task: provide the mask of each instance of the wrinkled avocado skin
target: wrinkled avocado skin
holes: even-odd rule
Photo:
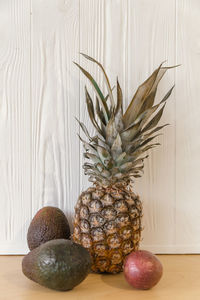
[[[62,239],[58,239],[47,242],[36,248],[30,252],[23,258],[22,265],[22,270],[25,276],[34,281],[42,285],[52,289],[65,291],[72,289],[83,281],[89,273],[91,265],[91,260],[89,252],[79,244],[76,244],[69,240]]]
[[[46,206],[39,210],[34,217],[29,227],[27,235],[27,240],[30,251],[31,250],[50,240],[57,239],[68,239],[70,236],[70,229],[68,221],[65,215],[59,208],[50,206]]]

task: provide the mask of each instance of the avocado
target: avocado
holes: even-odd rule
[[[88,250],[84,248],[80,245],[73,242],[69,240],[61,239],[49,241],[41,245],[30,252],[23,258],[22,265],[22,270],[25,276],[41,285],[45,286],[51,289],[60,290],[64,291],[72,289],[83,281],[89,273],[91,265],[91,259]]]
[[[48,206],[40,209],[36,214],[30,224],[27,235],[27,240],[30,251],[42,244],[50,240],[57,239],[69,239],[70,237],[70,229],[68,221],[65,215],[60,209],[55,207]]]

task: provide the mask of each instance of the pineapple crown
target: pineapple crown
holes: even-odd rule
[[[102,65],[97,61],[88,55],[80,53],[87,59],[97,64],[103,73],[108,92],[107,96],[104,96],[97,83],[93,77],[83,68],[79,64],[75,63],[89,80],[93,87],[96,95],[96,105],[94,109],[93,101],[86,87],[85,92],[87,108],[90,119],[98,135],[91,137],[85,125],[77,119],[81,128],[87,137],[87,141],[79,137],[84,146],[85,150],[84,157],[90,161],[84,163],[83,168],[86,175],[89,175],[89,181],[102,185],[108,185],[120,182],[127,183],[138,177],[142,176],[144,164],[143,160],[149,156],[144,154],[147,150],[151,149],[160,144],[151,142],[160,134],[156,133],[169,124],[157,126],[162,116],[167,100],[171,94],[174,86],[172,87],[158,104],[154,104],[157,88],[160,81],[167,70],[177,66],[167,67],[163,67],[163,63],[139,86],[132,99],[125,113],[123,113],[123,97],[120,85],[117,79],[117,97],[116,101],[114,100],[113,89],[112,89],[107,75]]]

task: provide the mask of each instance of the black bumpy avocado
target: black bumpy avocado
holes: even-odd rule
[[[79,284],[85,279],[89,272],[91,267],[91,260],[89,252],[84,248],[80,245],[73,242],[69,240],[61,239],[56,240],[52,240],[41,245],[30,252],[23,258],[22,265],[22,270],[25,276],[41,285],[45,286],[51,289],[60,290],[64,291],[73,289],[77,285]]]
[[[69,239],[70,235],[70,229],[68,221],[65,215],[59,208],[50,206],[46,206],[46,207],[41,208],[36,214],[30,224],[27,235],[27,240],[30,251],[42,244],[50,240],[57,239]]]

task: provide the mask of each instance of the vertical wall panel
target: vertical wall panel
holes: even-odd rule
[[[79,73],[73,63],[73,61],[78,59],[79,51],[79,1],[64,1],[60,0],[42,1],[37,0],[33,1],[32,14],[32,51],[31,55],[32,67],[31,73],[32,79],[32,197],[33,215],[40,207],[48,205],[57,206],[65,211],[66,215],[71,219],[74,208],[74,203],[79,192],[79,142],[76,134],[78,127],[75,120],[75,116],[79,116]]]
[[[200,250],[200,199],[200,141],[199,137],[200,125],[200,104],[199,100],[200,88],[200,80],[199,82],[200,73],[199,69],[200,65],[200,25],[199,21],[200,17],[200,2],[196,0],[189,1],[177,0],[177,61],[182,64],[176,73],[176,82],[177,86],[176,91],[176,167],[177,171],[176,176],[176,242],[181,252],[199,252]]]
[[[30,102],[30,5],[28,0],[9,0],[0,2],[0,101],[0,168],[1,170],[0,183],[1,207],[0,212],[0,254],[18,253],[26,251],[26,247],[25,242],[28,223],[26,218],[31,216],[31,174],[30,170],[31,156],[31,143]]]
[[[80,3],[80,52],[85,53],[103,62],[104,36],[104,1],[99,0],[95,1],[91,0],[81,0]],[[91,136],[94,132],[91,123],[88,116],[85,99],[85,85],[87,85],[88,90],[93,98],[95,99],[95,94],[91,88],[89,82],[81,72],[80,77],[80,121],[83,122],[91,133]],[[91,62],[86,60],[84,57],[80,56],[80,64],[91,73],[94,77],[96,81],[102,84],[102,77],[97,66]],[[82,167],[84,162],[83,155],[84,149],[81,143],[80,148],[80,162],[81,160],[80,169],[80,192],[86,189],[90,184],[87,178],[84,174]],[[80,131],[81,136],[84,137],[83,131]]]
[[[139,194],[143,202],[144,212],[143,224],[144,226],[142,247],[157,252],[174,251],[172,250],[175,240],[175,211],[174,207],[175,199],[175,99],[173,93],[165,109],[161,124],[169,123],[172,125],[163,129],[163,135],[157,138],[156,142],[160,142],[161,146],[149,151],[149,157],[145,163],[144,176],[140,179],[136,180],[136,190]],[[176,47],[175,38],[175,0],[166,1],[144,0],[142,1],[128,1],[128,78],[127,82],[128,88],[128,99],[130,100],[137,86],[145,80],[162,61],[167,60],[166,65],[175,65],[175,51]],[[159,85],[157,101],[170,89],[174,82],[175,70],[169,70]]]

